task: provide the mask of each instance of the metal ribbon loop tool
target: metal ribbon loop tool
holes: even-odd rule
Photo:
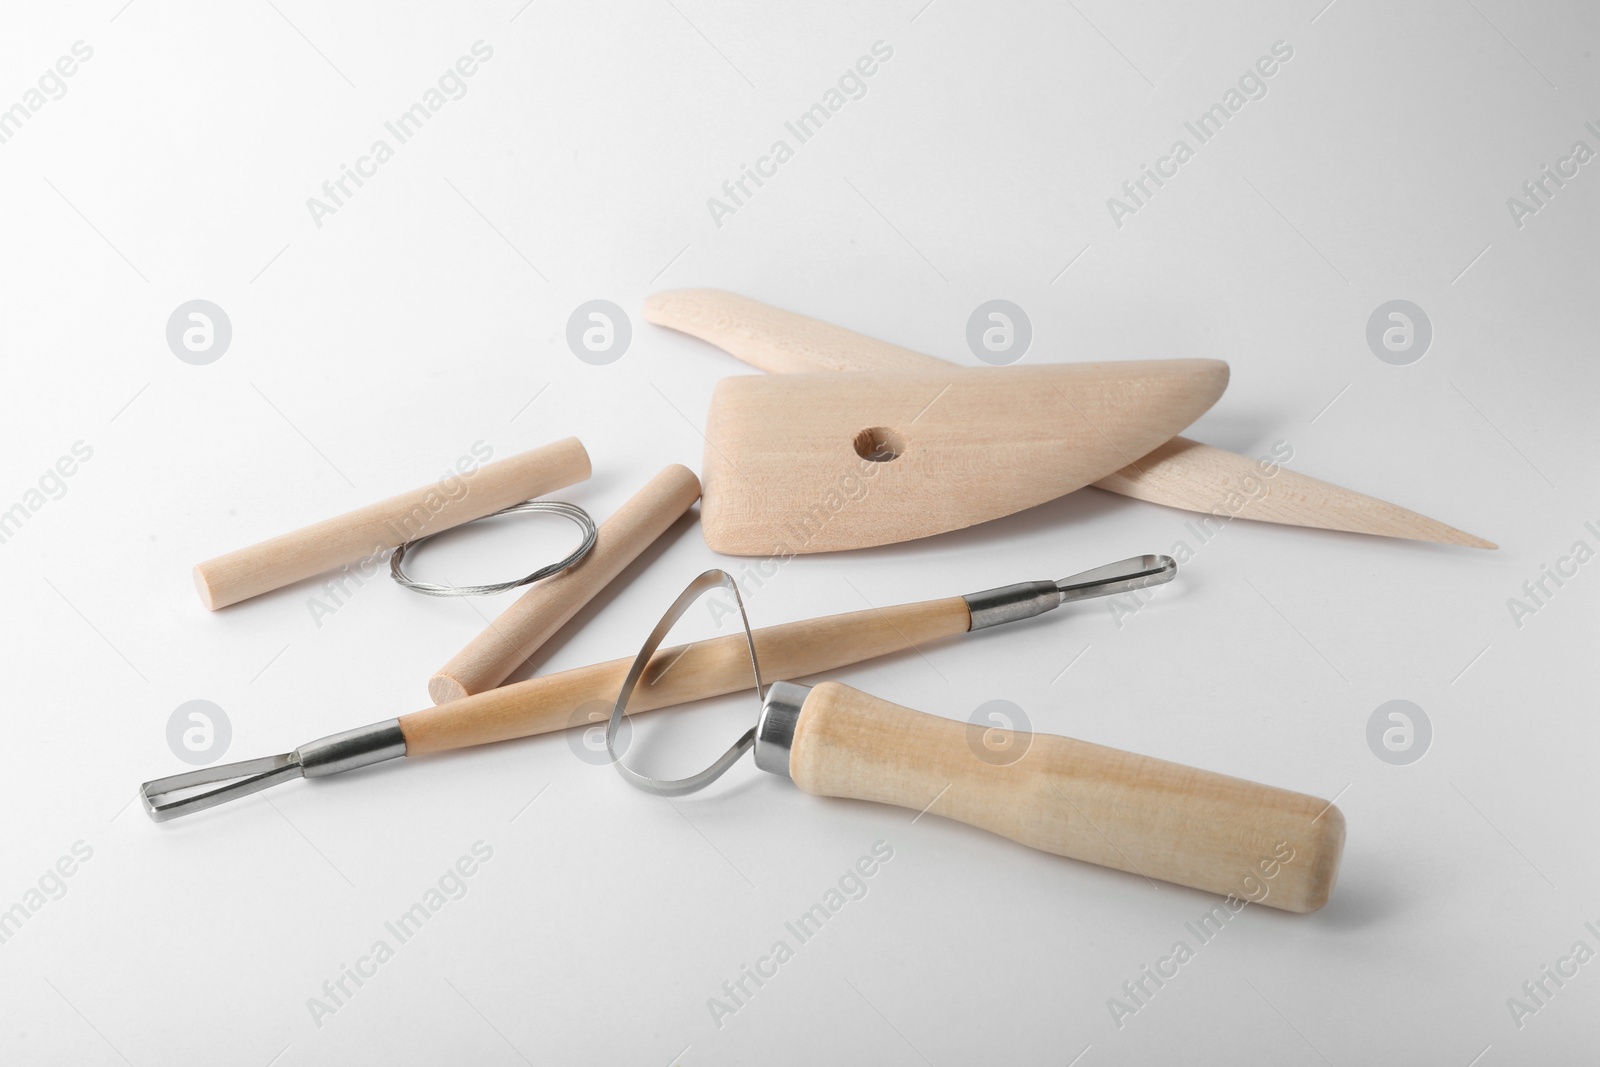
[[[624,763],[615,748],[615,738],[630,699],[647,667],[663,640],[688,609],[706,592],[720,588],[728,590],[734,599],[747,643],[758,699],[765,699],[753,632],[735,580],[731,575],[721,569],[711,569],[702,573],[688,585],[657,624],[634,659],[614,706],[606,730],[607,751],[619,774],[635,786],[664,797],[682,796],[696,792],[715,781],[755,744],[756,731],[754,727],[744,733],[728,750],[706,769],[682,779],[661,780],[637,772]],[[671,669],[672,663],[663,665],[662,674]]]
[[[751,748],[757,765],[813,795],[885,803],[966,823],[1045,852],[1297,912],[1317,910],[1332,893],[1345,837],[1344,818],[1331,801],[1059,735],[1004,729],[1003,757],[974,744],[971,723],[908,708],[832,680],[809,685],[774,679],[762,695],[757,723],[706,770],[666,782],[641,774],[619,760],[613,740],[629,704],[668,630],[705,591],[728,588],[738,605],[759,693],[762,688],[754,637],[732,576],[713,569],[696,578],[661,619],[633,663],[607,723],[607,745],[617,770],[631,784],[664,797],[682,796],[711,784]],[[1160,584],[1174,577],[1177,565],[1168,557],[1143,555],[1056,581],[1027,582],[967,595],[948,605],[969,617],[972,630],[1029,618],[1069,602]],[[791,647],[764,645],[787,671],[794,665]],[[655,682],[671,671],[675,656],[656,666]],[[1274,878],[1269,895],[1261,893],[1262,877]]]
[[[784,680],[771,683],[771,700],[763,686],[752,628],[734,577],[721,569],[705,570],[687,586],[656,625],[635,658],[616,701],[605,733],[608,753],[619,774],[633,785],[666,798],[695,793],[720,778],[745,752],[755,747],[757,766],[787,776],[787,754],[799,708],[794,699],[806,688]],[[664,780],[645,775],[626,765],[615,747],[615,737],[637,686],[663,640],[692,604],[707,592],[719,588],[729,590],[734,600],[749,650],[760,712],[757,725],[746,732],[707,769],[682,779]],[[969,594],[963,598],[970,616],[970,631],[1028,618],[1078,600],[1117,594],[1167,583],[1177,575],[1177,563],[1168,556],[1148,554],[1118,561],[1055,581],[1024,582]],[[670,662],[659,667],[659,675],[671,669]]]

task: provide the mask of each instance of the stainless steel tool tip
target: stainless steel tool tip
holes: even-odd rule
[[[321,777],[406,755],[406,742],[397,719],[393,719],[334,734],[300,746],[291,752],[204,768],[145,782],[139,791],[147,814],[155,821],[165,821],[258,792],[277,783],[303,777]]]
[[[1055,581],[1026,582],[965,595],[971,618],[970,629],[974,631],[1032,617],[1052,610],[1064,604],[1086,599],[1120,594],[1167,583],[1177,575],[1178,562],[1166,555],[1144,554],[1101,566]]]
[[[1061,594],[1061,603],[1101,596],[1113,595],[1168,583],[1176,577],[1179,565],[1171,556],[1147,554],[1111,563],[1058,580],[1055,584]]]
[[[140,795],[147,813],[154,821],[165,821],[259,791],[279,782],[303,776],[303,769],[293,753],[275,755],[199,769],[146,782],[141,787]],[[222,782],[210,789],[200,788]]]

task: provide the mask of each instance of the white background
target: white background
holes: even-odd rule
[[[103,2],[8,7],[0,19],[0,108],[12,105],[79,39],[94,55],[0,150],[4,415],[0,509],[16,504],[78,440],[94,454],[0,549],[7,596],[0,909],[18,901],[80,840],[93,855],[0,951],[0,1061],[33,1064],[976,1062],[1557,1063],[1596,1053],[1600,962],[1591,962],[1518,1028],[1506,1000],[1600,924],[1594,830],[1594,646],[1600,563],[1590,562],[1518,627],[1506,602],[1600,523],[1593,427],[1598,162],[1517,228],[1505,201],[1600,123],[1594,8],[1575,2],[1294,3],[765,5],[656,0],[620,5]],[[634,791],[556,735],[304,783],[158,827],[130,801],[140,780],[185,769],[166,744],[167,717],[185,700],[214,700],[233,723],[226,759],[247,758],[426,705],[425,680],[507,600],[433,601],[375,581],[318,626],[310,583],[211,615],[188,578],[194,562],[431,480],[481,439],[500,456],[576,433],[594,456],[595,478],[560,494],[604,518],[666,461],[700,467],[704,411],[717,379],[748,367],[636,316],[651,291],[718,286],[967,364],[966,317],[997,296],[1025,307],[1036,331],[1027,362],[1209,356],[1231,362],[1231,389],[1191,435],[1254,456],[1289,441],[1295,468],[1399,503],[1501,543],[1492,553],[1233,522],[1147,607],[1119,627],[1103,603],[836,673],[878,695],[956,718],[1005,698],[1043,729],[1339,799],[1350,837],[1335,899],[1312,917],[1249,908],[1119,1030],[1106,1004],[1216,898],[1054,858],[936,817],[809,796],[748,764],[676,807]],[[1185,513],[1087,490],[1022,515],[915,544],[793,561],[750,599],[757,625],[1051,577],[1187,539]],[[719,559],[686,521],[536,656],[541,672],[631,653],[682,584]],[[1114,227],[1105,202],[1280,39],[1294,59],[1135,216]],[[705,203],[881,39],[894,57],[750,202],[716,226]],[[854,900],[719,1029],[706,1005],[879,840],[895,853]],[[480,39],[494,57],[320,229],[305,204]],[[479,840],[494,850],[468,887],[319,1027],[307,1004]],[[503,577],[560,548],[567,533],[535,521],[444,545],[418,568],[457,581]],[[750,723],[750,702],[730,700],[641,721],[655,770],[687,772]],[[579,362],[563,339],[571,309],[601,297],[634,313],[632,348],[609,367]],[[1425,308],[1436,336],[1419,363],[1390,367],[1366,347],[1367,316],[1394,297]],[[225,308],[235,336],[220,361],[191,367],[167,350],[167,316],[195,297]],[[1396,768],[1368,750],[1366,720],[1388,699],[1414,700],[1434,724],[1426,757]]]

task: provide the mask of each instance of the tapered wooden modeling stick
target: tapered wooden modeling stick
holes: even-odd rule
[[[452,477],[198,564],[194,569],[195,583],[205,607],[215,610],[299,581],[340,565],[461,524],[589,478],[591,471],[589,456],[579,440],[573,437],[486,464],[457,478]]]
[[[599,527],[594,549],[578,564],[533,586],[433,676],[428,686],[431,697],[438,704],[495,688],[693,505],[700,495],[700,480],[686,467],[675,464],[667,466]]]
[[[833,682],[814,687],[779,681],[769,686],[759,722],[707,773],[671,785],[700,787],[753,746],[758,767],[789,776],[806,792],[891,803],[967,822],[1046,851],[1294,911],[1314,911],[1332,890],[1344,837],[1344,820],[1337,807],[1305,795],[1066,738],[995,730],[918,713]],[[656,648],[667,627],[660,624],[639,655],[523,681],[314,741],[282,754],[192,770],[143,784],[140,794],[150,817],[163,822],[300,777],[319,778],[378,763],[578,726],[591,727],[599,720],[585,711],[599,705],[612,712],[606,742],[613,749],[619,716],[752,688],[756,655],[764,678],[797,678],[963,633],[1022,621],[1075,601],[1161,585],[1177,573],[1173,559],[1147,554],[1053,581],[1025,582],[960,596],[788,623],[672,648]],[[736,588],[726,572],[710,571],[696,581]]]
[[[429,754],[593,724],[585,710],[599,704],[611,709],[635,661],[632,656],[528,679],[322,738],[283,754],[207,767],[144,783],[142,795],[148,813],[158,822],[204,809],[296,777],[320,777],[399,757]],[[1021,583],[966,595],[857,611],[766,627],[754,631],[753,641],[769,677],[800,678],[856,662],[924,647],[930,642],[979,629],[1021,621],[1086,598],[1120,594],[1161,584],[1176,575],[1176,563],[1168,557],[1146,554],[1058,580]],[[753,682],[745,633],[659,650],[641,674],[628,710],[636,712],[749,689]]]
[[[1098,488],[1160,504],[1208,514],[1220,514],[1261,521],[1491,549],[1495,544],[1405,508],[1280,467],[1273,478],[1263,480],[1257,460],[1175,435],[1165,444],[1092,483]],[[826,371],[932,371],[951,365],[946,361],[724,291],[695,289],[657,293],[644,302],[645,319],[705,340],[745,362],[775,375]],[[1249,499],[1241,509],[1241,495]]]

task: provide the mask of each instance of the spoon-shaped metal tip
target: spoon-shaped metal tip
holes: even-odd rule
[[[165,821],[259,791],[279,782],[303,776],[304,770],[293,752],[203,768],[146,782],[141,787],[140,793],[146,812],[155,821]],[[222,782],[209,789],[200,788]]]
[[[1145,554],[1108,564],[1055,581],[1026,582],[965,595],[971,618],[970,630],[976,630],[1032,617],[1054,609],[1069,602],[1124,593],[1167,583],[1177,575],[1178,563],[1168,555]]]
[[[1164,584],[1173,580],[1178,573],[1178,564],[1171,556],[1147,554],[1115,562],[1058,580],[1055,584],[1061,595],[1061,603],[1101,596],[1113,595]]]
[[[165,821],[258,792],[278,783],[302,777],[320,777],[406,755],[406,742],[398,720],[393,719],[328,736],[302,745],[292,752],[198,769],[143,783],[140,793],[147,814],[155,821]]]

